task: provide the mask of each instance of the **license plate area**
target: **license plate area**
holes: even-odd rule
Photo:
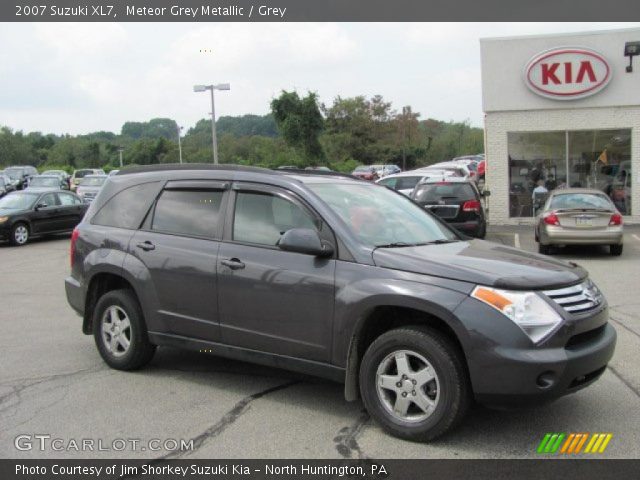
[[[593,219],[589,217],[575,217],[575,222],[577,227],[589,227],[593,226]]]

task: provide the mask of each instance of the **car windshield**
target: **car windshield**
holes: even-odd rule
[[[106,177],[98,176],[88,176],[84,178],[80,184],[82,186],[102,186],[106,179]]]
[[[376,185],[352,184],[335,184],[323,183],[308,185],[349,227],[359,241],[370,247],[400,247],[442,242],[454,241],[458,239],[454,233],[428,213],[405,197],[390,190]]]
[[[28,209],[32,207],[38,197],[37,193],[18,192],[16,193],[12,193],[0,199],[0,209],[19,210]]]
[[[60,181],[58,177],[51,176],[47,177],[33,177],[29,183],[29,187],[57,187],[60,185]]]
[[[64,172],[63,171],[51,170],[52,171],[47,171],[43,172],[43,175],[50,175],[63,176],[64,174]]]
[[[551,200],[550,209],[558,210],[563,209],[600,209],[613,210],[610,200],[606,196],[594,193],[567,193],[565,194],[554,195]]]
[[[427,204],[436,203],[441,200],[469,200],[475,198],[475,193],[472,187],[466,183],[454,183],[440,182],[442,183],[425,184],[419,185],[416,189],[414,196],[415,201],[422,204]]]
[[[9,176],[12,179],[20,179],[23,173],[23,169],[17,168],[7,168],[9,169],[5,169],[5,174]]]
[[[373,170],[373,167],[371,166],[359,166],[353,171],[358,172],[369,172]]]
[[[91,170],[77,170],[76,172],[75,170],[74,176],[77,180],[86,176],[95,173]]]

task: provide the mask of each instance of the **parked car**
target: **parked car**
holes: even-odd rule
[[[414,170],[390,175],[376,181],[376,183],[387,187],[397,191],[405,195],[409,196],[417,184],[433,176],[442,177],[439,173],[433,172],[418,171]]]
[[[88,175],[84,177],[78,186],[76,191],[79,197],[86,203],[90,203],[96,197],[98,193],[101,189],[108,177],[109,176],[103,175]]]
[[[10,178],[6,175],[4,174],[0,174],[0,197],[2,197],[7,194],[15,190],[15,188],[14,184]]]
[[[66,184],[68,189],[71,186],[69,185],[71,176],[65,171],[63,170],[47,170],[41,173],[41,175],[56,175],[63,179]]]
[[[322,171],[330,172],[333,171],[329,168],[325,166],[309,166],[305,167],[305,170]]]
[[[105,172],[101,169],[79,169],[75,170],[71,177],[70,182],[70,190],[75,192],[78,186],[84,177],[88,175],[105,175]]]
[[[15,189],[20,190],[27,187],[31,178],[39,174],[36,168],[32,166],[27,165],[25,166],[15,166],[6,168],[4,172],[11,180]]]
[[[82,332],[93,335],[99,354],[111,368],[133,371],[149,363],[158,346],[173,346],[303,372],[345,383],[345,399],[356,400],[361,394],[365,408],[377,422],[394,435],[416,441],[432,440],[460,423],[472,400],[494,405],[540,403],[578,390],[598,380],[614,353],[616,330],[608,322],[607,302],[582,267],[499,244],[468,239],[401,194],[347,176],[313,172],[280,172],[250,167],[201,165],[130,167],[108,181],[71,237],[71,273],[65,282],[67,301],[82,318]],[[567,308],[564,294],[568,289],[580,297]]]
[[[13,245],[20,246],[24,245],[33,237],[49,234],[71,232],[75,226],[79,223],[87,208],[77,196],[70,192],[51,189],[42,191],[28,190],[12,192],[0,199],[0,240],[10,240]]]
[[[115,170],[111,170],[108,175],[110,177],[117,174],[120,170],[118,169],[113,169]]]
[[[419,168],[416,170],[424,171],[428,171],[449,172],[448,175],[462,178],[466,180],[470,179],[470,175],[469,171],[465,166],[461,164],[457,164],[449,162],[443,162],[424,167]]]
[[[486,236],[486,217],[481,199],[482,197],[474,182],[458,177],[449,177],[445,180],[428,179],[416,186],[411,196],[415,202],[444,220],[450,225],[465,234],[482,239]],[[489,196],[489,192],[485,190],[484,195]]]
[[[67,190],[68,188],[67,182],[61,177],[57,175],[46,175],[42,175],[34,176],[30,181],[27,190],[47,190],[56,189]]]
[[[379,178],[382,178],[388,175],[396,174],[402,171],[397,165],[389,164],[383,165],[372,165],[375,169],[377,173]]]
[[[372,181],[378,180],[379,176],[374,166],[367,165],[363,165],[358,167],[352,172],[352,176],[365,180]]]
[[[610,198],[600,190],[592,189],[567,188],[552,191],[536,219],[535,239],[538,244],[540,253],[545,254],[551,253],[551,247],[559,245],[608,245],[611,255],[618,256],[622,254],[623,248],[623,218]]]

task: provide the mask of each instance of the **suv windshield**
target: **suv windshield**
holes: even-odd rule
[[[449,183],[444,182],[440,183],[426,184],[419,185],[416,189],[414,196],[415,201],[421,204],[429,204],[436,203],[441,200],[466,200],[475,199],[475,193],[471,185],[464,183]]]
[[[33,187],[59,187],[60,181],[58,177],[33,177],[28,186]]]
[[[321,198],[343,220],[362,243],[370,247],[400,247],[446,241],[454,241],[458,239],[453,232],[407,198],[384,187],[360,184],[308,184],[309,188]]]
[[[6,169],[5,170],[5,174],[9,176],[11,179],[16,180],[14,179],[19,179],[22,177],[24,170],[21,168],[8,168]]]
[[[74,174],[74,176],[77,180],[86,176],[94,173],[93,170],[76,170]]]
[[[38,193],[32,193],[20,192],[18,193],[13,193],[4,197],[0,201],[0,209],[20,210],[27,209],[31,208],[38,197]]]
[[[84,178],[80,184],[82,186],[100,186],[105,182],[106,178],[106,177],[99,176],[101,177],[95,176],[88,176]]]

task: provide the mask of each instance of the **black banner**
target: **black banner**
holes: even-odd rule
[[[640,3],[636,0],[405,0],[86,0],[59,0],[52,2],[33,0],[0,1],[0,21],[30,22],[219,22],[288,21],[292,22],[321,21],[385,22],[390,21],[625,21],[632,21],[640,18]]]
[[[567,460],[551,459],[529,460],[312,460],[253,460],[157,460],[153,461],[129,460],[0,460],[0,479],[5,480],[68,480],[91,479],[99,480],[132,479],[176,480],[180,479],[199,480],[221,478],[233,480],[246,479],[260,480],[267,479],[359,479],[412,480],[416,479],[451,480],[463,479],[492,480],[519,480],[560,478],[564,480],[596,480],[636,478],[640,469],[640,460]]]

